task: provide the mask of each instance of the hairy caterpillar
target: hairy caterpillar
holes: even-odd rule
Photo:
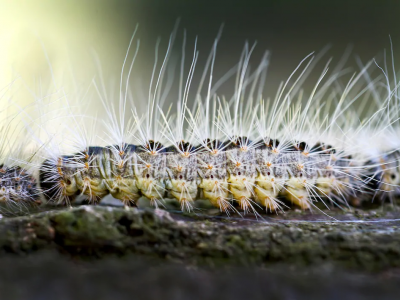
[[[4,214],[12,213],[16,211],[26,211],[26,209],[37,206],[40,202],[40,192],[37,183],[35,172],[26,160],[26,145],[20,137],[26,135],[25,129],[17,124],[20,122],[20,114],[14,112],[20,108],[18,104],[13,102],[12,97],[11,86],[16,82],[12,82],[11,84],[2,89],[0,100],[1,104],[0,117],[1,122],[0,129],[0,213]]]
[[[185,85],[185,52],[186,34],[184,37],[176,113],[173,107],[164,108],[172,83],[168,65],[176,33],[174,29],[157,77],[158,44],[146,108],[141,108],[134,100],[128,84],[139,46],[135,51],[127,76],[123,78],[132,39],[123,64],[117,106],[109,98],[102,82],[93,84],[107,113],[105,123],[104,146],[93,144],[89,135],[102,135],[96,126],[92,134],[88,132],[79,118],[71,113],[63,119],[72,119],[76,126],[68,132],[75,137],[74,152],[65,153],[50,141],[45,148],[49,150],[40,166],[40,184],[45,197],[58,203],[70,203],[80,194],[86,195],[91,203],[97,203],[108,194],[128,205],[135,205],[140,197],[145,197],[155,206],[163,205],[163,198],[175,198],[183,211],[192,211],[196,199],[205,199],[225,213],[239,212],[259,214],[258,207],[271,212],[277,212],[292,204],[302,209],[322,209],[315,203],[320,202],[326,206],[335,205],[341,207],[361,201],[383,200],[388,197],[393,203],[399,194],[400,176],[399,102],[396,79],[395,86],[391,86],[386,72],[372,80],[368,72],[373,63],[369,62],[343,86],[341,80],[343,72],[340,68],[330,76],[326,65],[314,88],[306,95],[302,86],[308,74],[316,64],[311,54],[302,60],[295,70],[279,88],[273,100],[264,98],[264,86],[269,57],[267,52],[253,72],[249,67],[254,46],[245,45],[238,64],[219,81],[213,82],[213,72],[220,33],[215,41],[204,69],[194,101],[189,101],[192,83],[199,54],[195,46]],[[235,74],[236,78],[232,96],[228,98],[218,95],[218,86]],[[209,78],[205,94],[203,85],[208,73]],[[377,139],[381,139],[386,148],[375,143]],[[361,109],[354,108],[361,101]],[[191,109],[188,102],[194,102]]]

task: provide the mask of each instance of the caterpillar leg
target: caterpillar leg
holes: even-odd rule
[[[231,209],[232,211],[232,206],[228,199],[229,197],[229,193],[228,182],[216,179],[211,180],[209,179],[202,179],[201,183],[199,184],[199,188],[203,189],[203,194],[205,199],[209,200],[212,205],[220,209],[221,213],[222,212],[228,213]]]
[[[311,201],[310,196],[305,188],[305,183],[304,179],[293,177],[286,182],[286,187],[283,193],[287,200],[291,202],[295,205],[299,207],[304,210],[310,209],[311,207]]]
[[[255,188],[256,197],[255,198],[256,202],[266,209],[267,212],[272,212],[283,211],[283,206],[285,206],[283,202],[279,200],[275,194],[276,193],[269,193],[269,192],[257,187],[258,188]]]
[[[169,187],[170,194],[175,198],[177,199],[180,204],[182,212],[183,211],[190,212],[193,210],[194,202],[195,198],[196,200],[197,193],[198,191],[196,182],[189,182],[182,180],[170,180],[170,182],[167,186],[167,188]]]
[[[260,173],[256,178],[254,191],[255,195],[255,199],[257,203],[261,204],[262,206],[266,208],[266,211],[275,212],[280,210],[283,211],[284,203],[277,198],[279,194],[282,189],[284,180],[283,180],[282,184],[280,183],[277,184],[278,180],[273,176],[264,176]]]

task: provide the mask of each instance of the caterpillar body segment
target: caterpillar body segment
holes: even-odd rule
[[[329,200],[333,204],[337,206],[343,205],[347,206],[349,205],[348,201],[351,197],[359,194],[363,189],[364,184],[361,178],[361,174],[362,168],[356,166],[355,161],[343,151],[339,151],[331,146],[323,143],[318,143],[311,149],[310,154],[316,161],[315,166],[317,174],[316,182],[315,183],[316,191],[321,198]]]
[[[257,174],[254,191],[256,201],[261,205],[266,208],[267,211],[273,212],[283,209],[284,203],[277,198],[282,191],[286,182],[289,178],[288,172],[286,170],[287,167],[283,164],[283,156],[278,154],[279,153],[274,145],[278,144],[278,141],[268,141],[268,146],[264,142],[255,149]]]
[[[313,165],[315,162],[313,158],[306,155],[300,150],[295,149],[286,153],[282,154],[283,158],[283,164],[287,164],[288,167],[287,170],[289,174],[289,179],[285,184],[286,188],[284,192],[285,196],[293,203],[303,209],[311,209],[311,198],[312,194],[309,189],[315,185],[317,173],[313,167]]]
[[[144,147],[136,147],[137,150],[136,155],[136,163],[134,166],[137,187],[143,196],[150,200],[152,205],[157,206],[162,203],[166,190],[165,186],[166,172],[166,160],[165,149],[161,143],[152,141],[148,141]]]
[[[400,151],[397,150],[385,155],[382,155],[375,160],[368,162],[370,166],[367,171],[368,173],[366,177],[367,185],[371,190],[374,194],[374,198],[389,198],[390,202],[393,203],[395,197],[400,195]]]
[[[326,146],[323,144],[318,143],[317,145],[312,148],[310,154],[316,162],[315,164],[315,168],[317,175],[315,182],[318,194],[323,197],[329,195],[333,192],[333,186],[334,188],[336,178],[334,170],[336,161],[336,158],[334,157],[335,151],[330,145]]]
[[[122,201],[126,205],[135,205],[136,202],[140,197],[138,186],[135,174],[135,167],[137,163],[136,146],[131,144],[124,144],[120,146],[116,145],[103,148],[104,153],[102,157],[105,177],[105,183],[110,193],[113,197]]]
[[[197,158],[197,170],[200,180],[198,187],[202,190],[202,195],[205,199],[209,200],[212,205],[229,214],[229,210],[235,210],[230,202],[229,186],[228,185],[227,158],[226,153],[223,149],[224,144],[217,140],[209,141],[211,140],[206,140],[204,144],[206,145],[204,151],[196,154]]]
[[[193,201],[197,198],[198,190],[198,183],[197,160],[194,147],[189,143],[182,141],[171,147],[167,148],[166,157],[166,169],[168,176],[166,183],[166,187],[169,194],[173,197],[177,199],[180,204],[183,211],[191,211],[193,208]]]
[[[251,141],[246,137],[240,137],[230,143],[230,144],[227,148],[226,154],[227,160],[227,166],[229,190],[234,200],[238,202],[239,206],[245,213],[254,211],[253,202],[254,204],[254,190],[256,175],[256,166],[255,151],[254,147],[250,147]]]
[[[333,177],[335,180],[332,186],[332,198],[337,199],[337,201],[347,205],[351,204],[355,206],[360,206],[365,199],[365,198],[369,198],[370,194],[366,186],[366,182],[363,178],[363,175],[368,167],[368,162],[360,162],[360,158],[356,158],[344,151],[345,152],[337,152],[332,154],[332,160],[335,160]]]
[[[89,202],[94,203],[98,202],[110,192],[106,184],[103,162],[104,148],[95,146],[96,147],[88,147],[88,149],[81,152],[76,155],[74,163],[76,164],[77,168],[77,172],[75,173],[75,177],[78,189],[85,195],[88,196]]]
[[[49,200],[53,201],[58,204],[70,205],[75,199],[79,191],[79,187],[77,185],[75,176],[76,168],[72,161],[75,156],[62,156],[54,160],[50,159],[45,160],[42,164],[39,171],[39,177],[41,189],[45,197]]]

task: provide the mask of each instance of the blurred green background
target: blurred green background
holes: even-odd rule
[[[258,45],[254,53],[254,62],[258,62],[266,48],[271,51],[271,62],[268,74],[267,88],[273,86],[273,95],[279,82],[287,77],[302,58],[312,51],[318,51],[328,44],[332,46],[327,55],[325,61],[331,56],[339,60],[348,45],[354,45],[352,53],[359,55],[364,61],[380,54],[384,48],[390,49],[389,34],[393,37],[396,58],[400,50],[400,28],[398,18],[400,10],[400,1],[369,0],[355,1],[288,0],[284,1],[224,0],[214,1],[200,0],[145,0],[141,1],[129,0],[63,0],[8,1],[2,0],[0,4],[0,69],[0,81],[3,87],[18,75],[33,86],[39,78],[44,82],[49,79],[49,69],[46,60],[47,54],[60,85],[69,86],[69,77],[60,74],[72,74],[76,83],[83,86],[87,85],[95,75],[94,51],[98,54],[106,80],[113,78],[118,80],[125,52],[136,24],[140,24],[137,36],[141,41],[139,57],[135,64],[133,80],[142,76],[145,95],[153,65],[156,40],[161,37],[160,57],[165,52],[169,36],[178,17],[182,18],[174,51],[179,51],[183,28],[187,29],[188,39],[187,46],[188,66],[195,37],[198,36],[199,60],[194,82],[199,79],[202,65],[205,61],[221,23],[226,24],[218,49],[215,77],[220,76],[237,62],[245,41],[252,43],[257,39]],[[354,59],[350,57],[349,64],[355,66]]]

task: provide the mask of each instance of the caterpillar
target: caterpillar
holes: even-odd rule
[[[193,51],[193,58],[184,84],[186,31],[184,35],[180,68],[180,75],[176,113],[172,113],[172,106],[165,110],[164,105],[172,85],[171,72],[168,66],[177,30],[171,34],[167,50],[157,76],[158,43],[156,49],[156,62],[153,69],[146,108],[140,107],[129,89],[129,80],[139,47],[139,41],[129,68],[127,78],[123,77],[134,35],[131,40],[123,63],[116,107],[103,88],[94,82],[95,90],[106,111],[105,132],[102,142],[109,140],[109,145],[100,146],[92,144],[89,137],[100,133],[95,124],[93,133],[88,133],[76,116],[71,117],[77,126],[67,132],[76,136],[74,153],[62,153],[51,143],[45,147],[52,152],[39,167],[39,178],[41,190],[46,198],[57,203],[70,205],[78,195],[85,195],[91,203],[96,204],[109,194],[128,206],[135,206],[140,197],[144,197],[155,207],[163,206],[163,199],[172,198],[178,202],[182,211],[193,212],[196,200],[205,199],[228,216],[231,212],[259,214],[260,209],[277,213],[293,205],[302,209],[322,209],[317,202],[328,208],[332,206],[348,207],[370,201],[383,201],[388,198],[393,204],[400,193],[400,145],[398,84],[394,75],[394,88],[388,78],[388,73],[376,64],[383,74],[372,80],[368,71],[375,63],[360,64],[361,71],[343,85],[341,80],[346,71],[340,69],[340,63],[333,75],[328,75],[328,62],[310,93],[306,96],[302,85],[320,57],[311,54],[304,58],[285,82],[280,85],[273,100],[263,97],[266,72],[270,54],[265,54],[253,73],[249,67],[254,46],[245,45],[238,64],[214,84],[213,72],[221,30],[209,54],[191,109],[189,103],[191,88],[199,53],[196,49],[197,39]],[[217,94],[218,87],[236,73],[233,95],[230,99]],[[202,88],[208,73],[209,79],[205,94]]]
[[[17,80],[2,88],[0,98],[1,103],[0,118],[1,122],[0,131],[0,207],[0,214],[13,214],[18,211],[24,213],[41,203],[40,196],[40,192],[34,170],[29,165],[26,160],[27,154],[26,144],[17,137],[26,135],[24,128],[18,125],[20,118],[20,114],[14,112],[21,108],[18,104],[13,102],[12,97],[11,87],[16,84]]]

